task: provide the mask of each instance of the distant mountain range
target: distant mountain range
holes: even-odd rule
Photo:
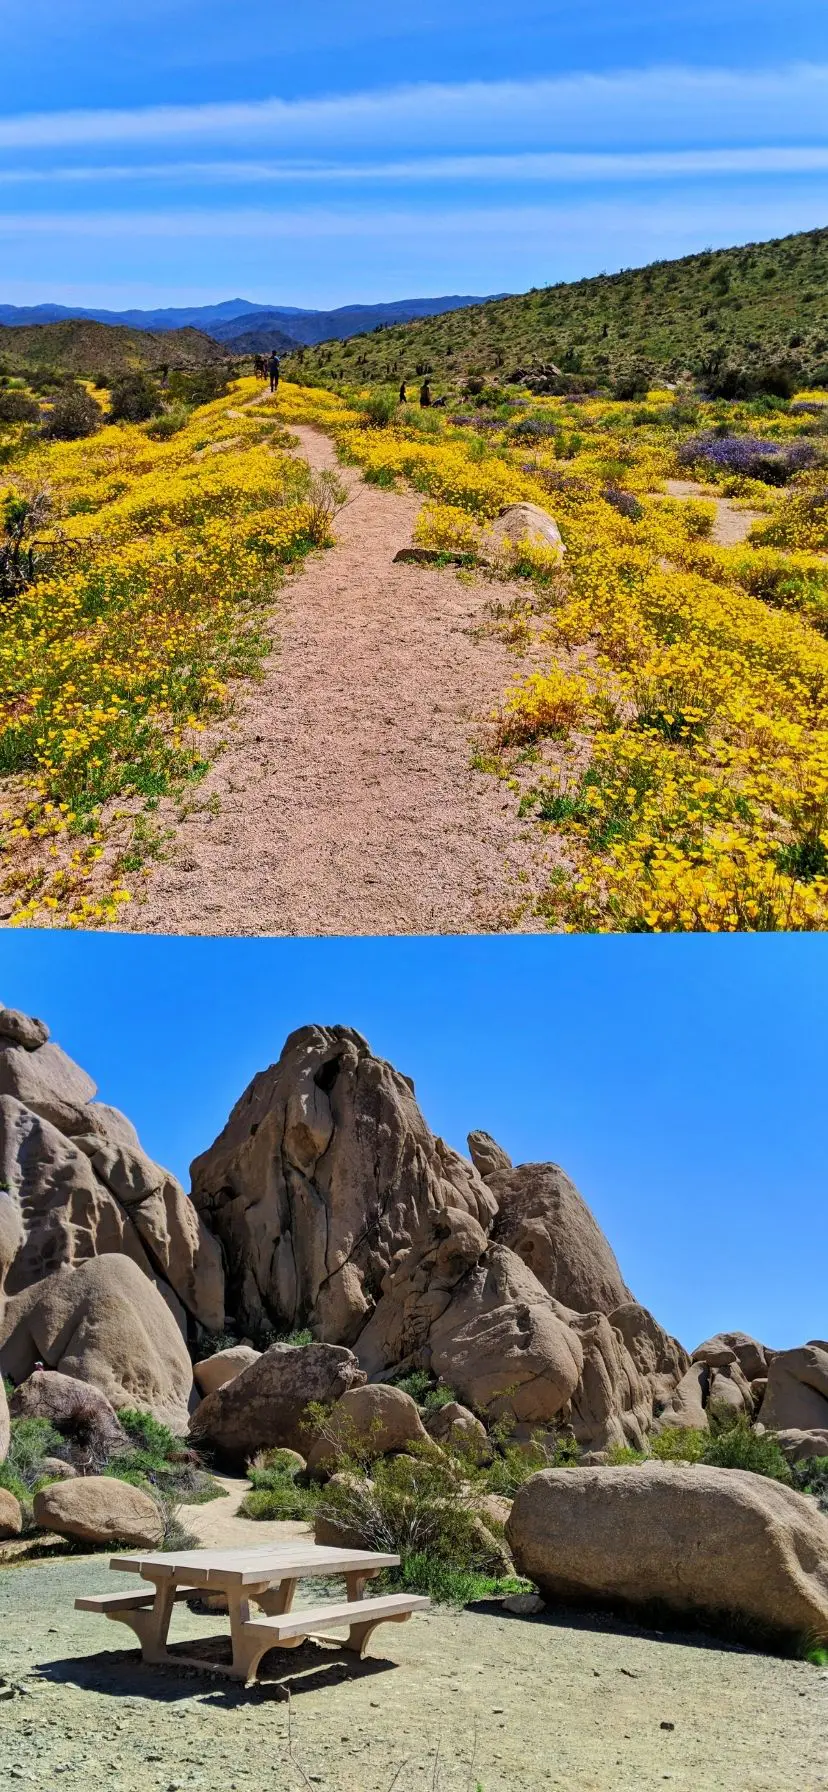
[[[86,320],[154,332],[195,328],[238,353],[260,352],[273,347],[286,352],[298,346],[312,346],[327,340],[342,340],[388,325],[397,325],[481,304],[481,297],[452,295],[433,298],[417,298],[373,305],[352,305],[324,311],[285,306],[264,306],[239,298],[209,306],[116,311],[90,308],[74,308],[47,303],[27,308],[0,304],[0,325],[16,327]]]

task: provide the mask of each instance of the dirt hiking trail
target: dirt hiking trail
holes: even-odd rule
[[[452,933],[501,928],[522,871],[531,889],[532,844],[517,816],[517,800],[498,780],[470,769],[471,745],[522,664],[490,633],[480,634],[492,590],[483,580],[463,581],[451,570],[393,562],[397,551],[410,545],[421,497],[371,486],[354,469],[339,469],[332,441],[314,428],[297,427],[301,453],[313,469],[337,468],[349,499],[335,522],[336,546],[312,558],[284,587],[264,679],[242,693],[228,746],[211,769],[182,820],[171,804],[162,807],[161,824],[175,827],[168,854],[118,925],[137,931],[222,934]],[[499,585],[496,597],[507,603],[514,588]]]

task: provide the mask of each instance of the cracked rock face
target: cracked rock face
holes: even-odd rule
[[[310,1325],[319,1340],[350,1344],[357,1338],[379,1297],[382,1280],[398,1252],[408,1249],[423,1218],[450,1205],[465,1211],[487,1229],[496,1205],[476,1169],[431,1133],[419,1109],[410,1081],[372,1053],[365,1040],[350,1028],[310,1026],[291,1035],[277,1063],[254,1077],[216,1141],[192,1166],[193,1201],[204,1222],[221,1240],[227,1265],[228,1305],[242,1328],[255,1331],[264,1322],[291,1329]]]
[[[142,1151],[135,1129],[116,1109],[94,1102],[95,1084],[48,1036],[44,1024],[7,1009],[0,1009],[0,1256],[7,1295],[16,1295],[59,1269],[72,1268],[98,1255],[121,1254],[130,1259],[158,1288],[181,1326],[187,1313],[213,1330],[221,1327],[224,1316],[223,1272],[220,1247],[203,1227],[194,1208],[175,1179]]]
[[[609,1313],[634,1299],[624,1281],[614,1253],[573,1182],[556,1164],[528,1164],[493,1169],[485,1178],[499,1210],[494,1230],[496,1239],[516,1253],[532,1271],[550,1295],[575,1311]]]

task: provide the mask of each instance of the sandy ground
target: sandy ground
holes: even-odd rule
[[[764,513],[754,510],[738,509],[726,499],[712,496],[706,489],[695,481],[683,479],[666,479],[664,488],[669,496],[678,498],[701,497],[716,504],[716,516],[710,536],[711,541],[724,546],[735,546],[746,540],[754,523],[762,519]]]
[[[510,1617],[496,1604],[460,1613],[436,1611],[375,1633],[366,1662],[354,1663],[335,1647],[310,1644],[283,1660],[272,1654],[266,1683],[247,1693],[215,1675],[141,1665],[125,1630],[72,1608],[77,1593],[112,1589],[107,1557],[70,1557],[0,1571],[0,1786],[116,1792],[292,1792],[312,1784],[330,1792],[476,1792],[548,1792],[646,1792],[668,1784],[678,1792],[814,1792],[828,1786],[828,1673],[800,1664],[548,1614],[530,1619]],[[179,1607],[172,1637],[205,1637],[224,1627],[220,1618],[195,1617]],[[271,1527],[255,1526],[257,1541]]]
[[[450,570],[392,563],[397,550],[410,545],[420,498],[367,485],[357,470],[340,469],[350,500],[336,521],[336,547],[315,557],[284,588],[275,647],[262,682],[250,688],[239,709],[236,732],[197,793],[197,806],[182,819],[162,813],[161,826],[176,822],[169,859],[151,873],[146,896],[135,900],[120,924],[141,931],[230,934],[447,933],[500,928],[516,894],[515,879],[533,881],[533,831],[517,819],[517,798],[495,779],[470,769],[472,745],[522,665],[501,640],[481,631],[493,589],[481,579],[468,582]],[[301,452],[315,468],[336,466],[333,443],[317,431],[300,427]],[[508,603],[511,587],[497,586],[496,599]]]

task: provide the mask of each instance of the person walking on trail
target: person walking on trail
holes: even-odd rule
[[[399,390],[399,403],[407,403],[407,398],[406,383],[404,379],[401,383]]]
[[[268,369],[271,393],[275,393],[278,388],[280,377],[280,360],[275,350],[271,353],[268,365]]]
[[[420,394],[420,405],[425,408],[431,406],[432,400],[430,386],[430,380],[426,378],[422,386]]]

